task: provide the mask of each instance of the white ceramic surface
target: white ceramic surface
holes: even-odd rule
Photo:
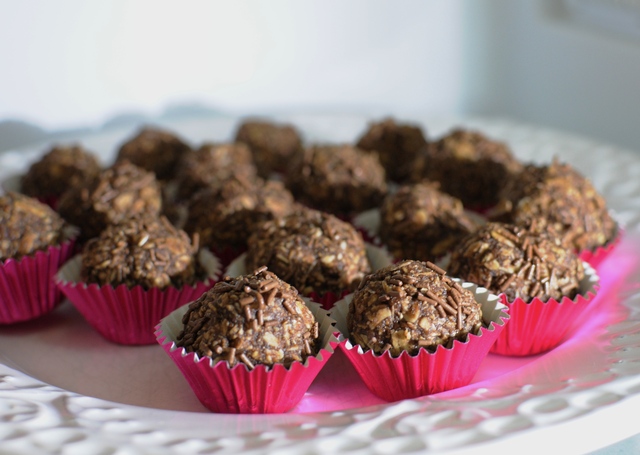
[[[576,322],[571,338],[547,354],[519,360],[490,354],[470,386],[431,396],[395,403],[383,403],[370,395],[344,357],[336,353],[300,404],[292,413],[265,416],[223,415],[206,413],[160,346],[124,347],[107,343],[88,326],[68,302],[53,313],[37,321],[0,328],[0,453],[25,454],[54,453],[71,454],[102,453],[125,454],[242,453],[323,454],[329,453],[380,454],[406,452],[462,454],[515,451],[561,453],[584,453],[638,432],[640,425],[628,417],[640,403],[640,155],[563,133],[499,119],[411,119],[422,123],[431,138],[456,125],[470,126],[509,143],[519,158],[544,163],[556,156],[574,165],[594,182],[625,227],[625,237],[617,250],[599,268],[603,286],[593,306]],[[352,141],[365,129],[367,118],[347,115],[279,117],[297,124],[308,141]],[[225,140],[232,136],[237,118],[180,120],[166,125],[196,143],[206,139]],[[109,163],[116,146],[133,131],[121,129],[76,138]],[[29,149],[0,154],[0,179],[22,171],[47,148],[47,143]]]

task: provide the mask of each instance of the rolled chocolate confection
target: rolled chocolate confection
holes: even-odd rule
[[[377,206],[387,192],[384,169],[380,163],[377,156],[348,145],[316,145],[306,148],[299,158],[292,166],[291,172],[287,175],[286,184],[297,200],[316,209],[335,214],[347,214],[359,212]]]
[[[521,163],[514,157],[506,144],[491,139],[479,132],[460,129],[455,129],[435,142],[431,143],[416,160],[412,175],[412,181],[429,180],[439,182],[441,190],[461,200],[465,207],[485,209],[496,204],[501,190],[514,174],[520,171],[522,167]]]
[[[110,225],[97,237],[90,239],[85,245],[82,252],[81,279],[87,283],[95,283],[101,286],[108,285],[115,287],[123,284],[129,287],[139,285],[146,289],[154,288],[181,287],[186,284],[193,284],[197,279],[196,254],[198,250],[197,238],[193,244],[185,232],[176,228],[164,217],[156,217],[147,215],[128,219],[119,224]]]
[[[616,224],[609,213],[605,199],[601,196],[589,180],[570,165],[562,163],[555,159],[551,164],[541,166],[529,164],[517,175],[503,191],[501,200],[494,212],[489,215],[491,219],[520,225],[539,232],[551,229],[557,232],[566,246],[577,251],[592,250],[607,243],[615,236]]]
[[[543,232],[528,231],[521,227],[502,223],[491,222],[483,226],[462,240],[452,252],[448,270],[451,275],[479,285],[497,294],[504,293],[510,302],[518,298],[528,303],[537,297],[543,301],[553,299],[560,301],[564,296],[571,298],[576,296],[585,273],[583,265],[576,254],[562,245],[559,237]]]
[[[279,124],[264,120],[248,119],[243,122],[237,130],[235,140],[246,144],[251,151],[259,175],[264,178],[268,178],[273,172],[281,172],[286,173],[292,160],[302,151],[302,141],[299,133],[293,125],[285,124]]]
[[[117,162],[126,160],[148,171],[154,172],[158,180],[168,180],[174,177],[177,169],[182,158],[191,150],[190,146],[175,134],[156,127],[144,127],[134,136],[120,146],[116,159]]]
[[[194,195],[189,202],[187,219],[184,228],[190,234],[199,233],[201,244],[214,249],[227,247],[238,248],[245,248],[249,237],[254,231],[258,223],[285,216],[293,210],[294,198],[281,182],[256,178],[252,180],[241,178],[232,177],[221,187],[204,189]]]
[[[284,217],[261,223],[249,239],[246,260],[247,269],[253,269],[265,264],[282,279],[294,286],[304,295],[314,292],[321,294],[328,292],[339,294],[346,290],[354,290],[366,273],[370,271],[365,245],[361,235],[352,225],[324,212],[302,208]]]
[[[386,172],[387,178],[397,182],[404,182],[409,178],[416,159],[427,144],[424,133],[420,126],[397,122],[392,118],[387,118],[380,122],[371,123],[368,128],[357,141],[356,146],[363,150],[377,152],[381,163]]]
[[[476,334],[483,324],[481,304],[476,301],[472,292],[462,287],[447,276],[445,271],[429,262],[408,260],[400,263],[391,265],[366,276],[350,302],[347,320],[349,335],[351,342],[379,354],[389,350],[392,356],[398,356],[405,351],[410,355],[416,355],[421,347],[434,352],[438,345],[449,346],[455,340],[465,341],[468,334]]]
[[[45,199],[53,197],[58,198],[69,188],[79,186],[96,178],[101,171],[101,167],[96,156],[79,145],[59,145],[52,148],[36,162],[32,163],[29,169],[21,178],[21,191],[28,196]]]
[[[65,192],[61,198],[58,207],[58,211],[63,218],[80,229],[80,238],[84,240],[97,236],[107,225],[119,223],[129,218],[145,214],[156,215],[160,213],[162,202],[162,196],[159,184],[153,173],[145,170],[126,161],[122,161],[102,171],[98,177],[80,188],[72,188]]]
[[[64,229],[66,225],[62,218],[48,206],[31,197],[13,192],[0,196],[0,261],[4,261],[10,258],[17,259],[30,255],[40,250],[45,250],[50,246],[59,245],[64,239]]]
[[[219,187],[231,177],[238,177],[251,180],[256,177],[257,173],[250,149],[244,143],[223,143],[219,144],[205,143],[196,151],[185,156],[181,163],[176,179],[178,188],[177,197],[181,200],[187,200],[199,191],[208,187]]]
[[[233,278],[226,277],[189,306],[183,318],[184,329],[178,336],[177,345],[189,352],[195,352],[201,357],[211,357],[214,363],[227,361],[231,367],[240,362],[252,369],[258,364],[268,365],[283,364],[287,367],[294,362],[304,362],[307,357],[315,355],[318,349],[319,331],[318,324],[295,288],[262,267],[253,273]]]
[[[446,254],[465,236],[479,227],[479,222],[465,211],[460,200],[438,190],[437,183],[423,182],[400,187],[397,192],[388,195],[384,200],[381,207],[380,237],[394,257],[402,259],[437,260]]]

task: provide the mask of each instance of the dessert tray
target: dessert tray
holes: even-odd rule
[[[0,328],[0,452],[20,454],[58,453],[171,454],[194,453],[355,453],[432,453],[467,454],[498,450],[548,450],[557,453],[586,453],[636,433],[639,428],[628,416],[640,402],[640,154],[559,132],[501,119],[454,118],[450,119],[410,118],[411,123],[421,123],[428,137],[437,137],[456,125],[477,129],[491,137],[506,141],[520,160],[547,163],[557,156],[586,175],[603,195],[625,232],[619,247],[598,267],[602,288],[591,306],[576,322],[565,343],[545,354],[520,359],[489,354],[470,385],[443,393],[389,404],[370,394],[340,350],[334,354],[297,407],[289,413],[265,415],[211,414],[200,404],[182,376],[160,346],[121,346],[110,343],[95,333],[68,301],[42,319]],[[353,142],[374,118],[355,115],[295,115],[273,117],[297,125],[307,142]],[[230,140],[239,118],[213,117],[153,122],[177,133],[192,142]],[[56,138],[56,142],[80,142],[109,165],[119,144],[135,132],[138,126]],[[52,144],[44,142],[25,149],[0,154],[0,182],[22,172]]]

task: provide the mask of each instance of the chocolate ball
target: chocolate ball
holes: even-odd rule
[[[78,188],[73,188],[64,193],[59,202],[58,211],[68,222],[80,228],[81,239],[85,240],[99,235],[102,230],[109,225],[119,223],[126,219],[145,214],[156,215],[160,213],[162,202],[162,196],[160,187],[153,173],[145,170],[128,162],[124,161],[116,164],[109,168],[102,171],[98,177],[85,186]]]
[[[437,260],[445,255],[466,235],[478,228],[480,222],[465,211],[461,201],[438,190],[437,184],[426,182],[401,186],[396,192],[387,196],[384,200],[381,207],[380,237],[394,257],[402,259]]]
[[[197,279],[196,254],[198,250],[197,240],[193,244],[184,231],[177,229],[164,217],[143,216],[129,219],[119,224],[110,225],[97,237],[90,239],[85,245],[82,252],[81,279],[87,283],[95,283],[101,286],[110,285],[114,287],[123,284],[129,287],[139,285],[146,289],[155,288],[180,287],[186,284],[193,284]]]
[[[64,239],[65,222],[59,215],[48,206],[31,197],[13,192],[0,196],[0,261],[4,261],[10,258],[19,259],[25,256],[31,255],[40,250],[45,250],[49,247],[60,244]]]
[[[616,224],[609,213],[605,199],[601,196],[589,180],[570,165],[555,160],[550,164],[541,166],[529,164],[510,183],[503,193],[503,198],[494,213],[490,214],[491,219],[520,225],[539,232],[551,229],[559,235],[566,246],[577,251],[592,250],[607,243],[615,236]]]
[[[506,144],[491,139],[479,132],[460,129],[456,129],[435,142],[431,143],[416,160],[412,175],[412,181],[429,180],[439,182],[441,190],[461,200],[465,206],[474,209],[485,209],[497,203],[500,192],[513,175],[521,170],[522,164],[514,157]]]
[[[134,136],[121,145],[116,158],[117,162],[124,161],[128,161],[148,171],[154,172],[158,180],[167,180],[173,178],[183,157],[191,150],[190,146],[175,134],[156,127],[144,127]]]
[[[60,197],[68,188],[80,186],[96,178],[102,169],[96,156],[79,145],[60,145],[52,148],[37,161],[33,163],[21,179],[21,191],[26,195],[43,199]]]
[[[241,361],[251,370],[258,364],[268,365],[283,364],[287,367],[294,362],[304,362],[306,358],[317,353],[319,336],[318,324],[295,288],[262,267],[253,273],[233,278],[226,277],[189,306],[183,318],[184,329],[178,336],[177,345],[202,357],[211,357],[214,363],[226,360],[232,366]]]
[[[448,346],[455,340],[465,341],[468,334],[476,334],[483,324],[481,304],[476,301],[473,293],[448,277],[443,270],[429,262],[407,260],[384,268],[366,276],[350,302],[347,318],[349,337],[352,343],[379,354],[389,350],[392,356],[398,356],[405,351],[410,355],[416,355],[421,347],[434,352],[438,345]]]
[[[365,210],[377,206],[382,197],[387,193],[384,170],[375,154],[368,153],[348,145],[315,145],[305,149],[293,166],[286,179],[286,184],[297,200],[316,209],[335,214],[348,214]]]
[[[187,200],[200,190],[210,187],[219,187],[232,177],[251,179],[256,178],[257,170],[253,161],[251,152],[245,144],[239,143],[224,143],[220,144],[206,143],[194,152],[187,155],[183,160],[176,179],[177,183],[177,197],[181,200]]]
[[[188,214],[184,229],[189,233],[198,233],[202,244],[212,248],[245,248],[249,237],[260,222],[277,218],[284,216],[292,211],[294,206],[294,198],[281,182],[261,179],[250,180],[235,178],[231,178],[221,188],[209,188],[196,193],[189,202]]]
[[[420,126],[396,121],[391,117],[378,122],[371,123],[368,128],[358,140],[356,146],[364,150],[377,152],[381,163],[386,172],[387,178],[397,182],[404,182],[410,177],[414,162],[422,150],[428,143]]]
[[[551,299],[559,301],[565,296],[571,298],[577,295],[581,281],[585,274],[583,264],[572,250],[564,247],[557,236],[529,231],[514,225],[491,222],[483,226],[462,240],[452,252],[448,271],[451,275],[477,284],[497,294],[504,293],[510,302],[519,297],[527,303],[537,297],[544,301]]]
[[[251,269],[266,265],[281,278],[294,286],[305,295],[314,292],[321,294],[328,292],[339,294],[346,290],[354,290],[366,273],[370,271],[365,245],[361,235],[351,224],[344,222],[329,214],[311,209],[301,209],[284,217],[260,224],[248,240],[248,249],[246,259],[246,268]]]
[[[273,172],[281,172],[286,173],[292,160],[302,151],[302,140],[294,125],[284,124],[278,124],[270,121],[254,119],[248,119],[241,124],[236,133],[235,141],[245,143],[251,151],[259,175],[264,178],[268,178]]]

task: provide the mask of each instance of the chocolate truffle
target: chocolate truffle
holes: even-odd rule
[[[466,207],[474,209],[486,209],[496,204],[500,192],[512,175],[520,171],[522,167],[521,163],[515,158],[506,144],[491,139],[479,132],[460,129],[455,129],[440,139],[430,144],[416,160],[412,176],[413,182],[425,179],[439,182],[441,190],[461,200]]]
[[[381,207],[380,237],[394,257],[401,259],[436,260],[447,254],[462,237],[477,229],[480,223],[465,211],[460,200],[438,190],[437,184],[428,182],[401,186],[397,192],[388,195],[384,200]]]
[[[397,182],[405,181],[409,178],[415,160],[421,151],[427,144],[423,130],[417,125],[398,122],[392,118],[387,118],[380,122],[371,123],[366,131],[358,140],[356,146],[364,150],[377,152],[381,163],[386,171],[387,178]]]
[[[189,306],[183,318],[184,329],[178,336],[177,345],[189,352],[195,352],[201,357],[211,357],[214,363],[226,361],[232,366],[241,361],[251,370],[258,364],[268,365],[283,364],[287,367],[294,362],[304,362],[308,356],[316,355],[319,336],[318,324],[296,289],[262,267],[254,273],[233,278],[226,277]]]
[[[198,250],[197,239],[192,243],[185,232],[177,229],[164,217],[156,217],[147,215],[128,219],[118,224],[113,224],[104,229],[100,235],[89,240],[85,245],[82,252],[81,279],[87,283],[95,283],[101,286],[110,285],[114,287],[123,284],[129,287],[139,285],[146,289],[155,288],[180,287],[186,284],[193,284],[197,279],[196,254]]]
[[[180,169],[176,178],[178,187],[176,196],[181,200],[187,200],[197,192],[208,187],[218,187],[232,177],[238,177],[252,179],[256,177],[257,171],[249,148],[244,143],[223,143],[219,144],[205,143],[196,151],[187,155],[182,161]]]
[[[21,191],[28,196],[44,199],[53,198],[58,198],[69,188],[81,185],[96,178],[101,171],[101,167],[96,156],[79,145],[62,146],[53,147],[37,161],[33,163],[21,179]]]
[[[377,206],[388,190],[385,180],[385,172],[376,155],[368,153],[348,145],[315,145],[305,149],[297,161],[293,164],[291,172],[287,175],[286,184],[298,201],[314,208],[335,214],[348,214],[365,210]]]
[[[329,214],[311,209],[301,209],[284,217],[260,224],[249,239],[246,260],[247,269],[253,269],[265,264],[282,279],[293,285],[304,295],[314,292],[321,294],[328,292],[339,294],[346,290],[354,290],[364,275],[370,271],[365,245],[361,235],[351,224],[344,222]]]
[[[184,228],[189,233],[199,233],[201,244],[214,249],[220,249],[225,247],[238,248],[246,248],[247,240],[259,222],[281,217],[293,211],[294,198],[280,181],[263,180],[259,178],[250,181],[246,179],[233,177],[229,179],[226,184],[218,188],[210,188],[202,190],[194,195],[189,202],[187,219]]]
[[[0,261],[4,261],[10,258],[19,259],[40,250],[45,250],[50,246],[59,245],[64,239],[64,232],[65,224],[62,218],[48,206],[30,197],[12,192],[0,196]]]
[[[473,293],[446,276],[446,272],[429,262],[408,260],[400,263],[391,265],[366,276],[359,288],[353,295],[347,316],[347,323],[351,342],[379,354],[389,350],[392,356],[398,356],[405,351],[410,355],[415,355],[423,347],[434,352],[438,345],[448,346],[455,340],[465,341],[468,334],[476,334],[483,324],[481,304],[476,301]]]
[[[291,162],[302,150],[302,140],[297,130],[291,125],[274,123],[266,120],[248,119],[243,122],[237,130],[235,140],[246,144],[250,149],[259,175],[264,178],[268,178],[273,172],[281,172],[285,173]]]
[[[154,172],[158,180],[167,180],[173,178],[180,162],[185,155],[191,151],[190,146],[173,133],[154,127],[145,127],[134,136],[121,145],[116,158],[117,162],[125,160],[130,162],[148,171]]]
[[[160,187],[153,173],[144,170],[124,160],[101,172],[98,178],[80,188],[73,188],[64,193],[59,202],[58,211],[68,222],[80,228],[80,235],[83,240],[97,236],[107,225],[118,223],[126,219],[143,214],[158,215],[161,209],[162,199]]]
[[[452,253],[448,270],[451,275],[478,284],[497,294],[504,293],[510,302],[519,297],[527,303],[537,297],[544,301],[551,299],[559,301],[565,296],[571,298],[576,296],[585,273],[582,263],[573,251],[564,247],[557,236],[529,231],[514,225],[491,222],[483,226],[462,240]]]
[[[555,160],[549,165],[528,164],[518,176],[513,179],[503,193],[503,197],[494,212],[490,214],[491,219],[530,227],[534,221],[536,231],[553,230],[557,232],[566,246],[577,251],[592,250],[612,240],[616,231],[616,223],[609,214],[605,200],[597,191],[589,180],[571,166]]]

